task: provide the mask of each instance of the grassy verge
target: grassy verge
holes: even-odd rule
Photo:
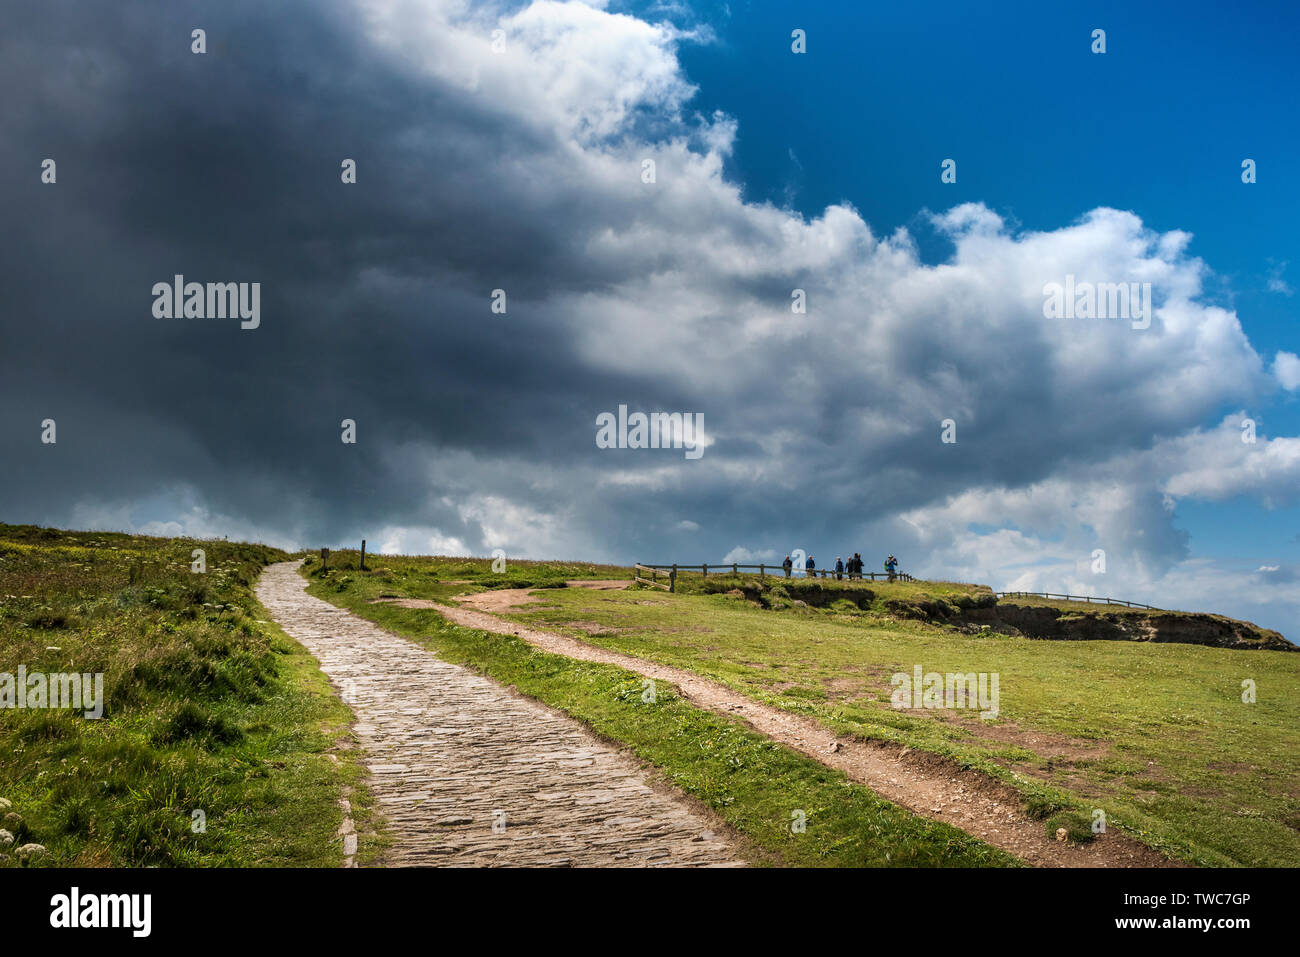
[[[913,815],[836,772],[744,728],[738,723],[692,706],[671,687],[658,682],[653,702],[643,701],[645,688],[641,677],[617,667],[576,661],[540,651],[517,638],[451,625],[432,610],[400,608],[368,601],[395,584],[381,570],[367,575],[354,569],[322,575],[317,560],[309,592],[423,644],[444,659],[467,666],[582,721],[602,737],[630,750],[659,770],[666,780],[706,804],[752,844],[761,863],[807,866],[1015,866],[1015,859],[951,826]],[[415,576],[419,588],[438,587],[436,574]],[[602,571],[586,577],[617,577]],[[794,827],[802,819],[804,831]]]
[[[273,548],[220,541],[169,540],[107,533],[72,533],[21,526],[0,526],[0,674],[101,673],[105,715],[96,721],[70,709],[0,709],[0,797],[7,801],[0,825],[15,838],[2,865],[113,866],[337,866],[342,860],[340,797],[349,792],[359,830],[369,832],[369,801],[354,751],[334,748],[347,735],[351,712],[332,694],[313,658],[272,624],[250,590],[264,563],[285,557]],[[47,850],[20,862],[13,849],[33,842]],[[204,573],[190,570],[195,548],[206,552]]]

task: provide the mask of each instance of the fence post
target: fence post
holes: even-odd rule
[[[677,575],[677,564],[674,562],[670,575],[669,588],[670,592],[675,592],[675,583]]]
[[[366,540],[363,539],[361,545],[360,570],[364,571],[367,570],[365,564],[365,560]]]

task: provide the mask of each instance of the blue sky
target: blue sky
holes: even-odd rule
[[[792,12],[789,4],[742,2],[692,4],[692,11],[716,33],[714,42],[682,45],[679,60],[700,91],[690,105],[706,113],[719,109],[738,118],[740,131],[728,170],[751,199],[789,205],[810,217],[834,202],[849,201],[877,231],[918,227],[918,212],[981,200],[1029,229],[1052,229],[1099,205],[1134,210],[1154,229],[1183,229],[1195,234],[1193,250],[1213,268],[1256,345],[1265,352],[1297,347],[1296,299],[1267,290],[1275,266],[1294,289],[1300,286],[1300,235],[1294,220],[1300,201],[1300,69],[1294,43],[1300,20],[1297,4],[1123,3],[870,4],[820,3]],[[788,54],[791,25],[807,30],[809,51],[803,58]],[[919,231],[929,262],[947,255],[952,245]],[[940,184],[938,164],[948,156],[958,160],[958,183]],[[1259,163],[1258,183],[1242,184],[1240,163],[1249,156]],[[1094,28],[1107,30],[1107,53],[1090,52]],[[1293,429],[1300,405],[1276,410]]]

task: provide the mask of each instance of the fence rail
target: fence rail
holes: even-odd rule
[[[792,569],[788,574],[782,565],[729,563],[689,565],[636,563],[635,567],[636,581],[674,591],[678,572],[697,572],[706,578],[709,573],[729,575],[756,574],[762,577],[800,577],[833,578],[839,580],[891,580],[911,582],[917,580],[908,574],[897,571],[892,577],[886,572],[863,572],[850,576],[848,572],[838,573],[831,569]]]
[[[637,563],[635,567],[635,581],[672,591],[675,585],[675,574],[663,581],[658,580],[658,568],[654,566],[648,566]]]
[[[1039,597],[1051,600],[1065,600],[1123,606],[1151,610],[1164,610],[1157,607],[1142,603],[1118,599],[1089,596],[1079,596],[1042,592],[1030,592],[1017,591],[1013,592],[999,592],[995,593],[998,598],[1011,597]]]

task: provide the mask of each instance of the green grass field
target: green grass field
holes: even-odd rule
[[[35,842],[48,850],[28,863],[59,866],[335,866],[342,862],[340,797],[348,787],[359,831],[368,832],[369,804],[356,757],[343,749],[332,762],[325,752],[346,733],[352,713],[334,696],[312,657],[271,623],[249,589],[265,563],[287,557],[273,548],[220,541],[175,540],[0,525],[0,673],[103,673],[104,718],[89,720],[80,712],[33,708],[0,710],[0,796],[12,806],[0,814],[0,826],[16,838],[1,866],[17,866],[16,846]],[[206,574],[190,571],[194,548],[206,550]]]
[[[873,583],[871,601],[855,602],[846,584],[814,582],[788,588],[789,598],[762,609],[743,595],[725,593],[745,582],[713,577],[694,586],[683,578],[681,594],[641,588],[620,592],[551,588],[509,618],[564,633],[589,643],[694,671],[769,704],[813,717],[837,732],[907,744],[983,770],[1019,788],[1034,814],[1106,812],[1110,823],[1183,860],[1206,865],[1297,866],[1300,857],[1300,654],[1114,641],[1043,641],[985,632],[976,636],[890,613],[934,601],[979,606],[992,597],[986,588],[945,583]],[[438,625],[435,614],[366,604],[385,593],[440,599],[485,587],[509,587],[513,581],[475,579],[450,560],[382,558],[371,574],[333,572],[313,585],[317,593],[397,630],[424,635]],[[992,722],[958,710],[896,710],[890,706],[891,676],[920,664],[925,671],[999,674],[1000,714]],[[1243,680],[1256,685],[1257,702],[1243,703]],[[540,569],[519,566],[517,581],[541,575]],[[606,569],[585,577],[618,577]]]
[[[933,611],[988,608],[989,589],[953,583],[786,582],[759,597],[745,580],[683,577],[675,595],[649,587],[607,592],[563,587],[566,580],[631,578],[630,569],[581,563],[513,562],[497,573],[489,560],[372,556],[364,573],[356,552],[340,552],[324,572],[313,555],[304,567],[313,592],[575,717],[648,762],[662,777],[709,806],[741,834],[758,863],[806,865],[1009,866],[1015,860],[948,825],[918,817],[734,721],[696,708],[665,687],[648,706],[635,673],[540,652],[519,639],[451,625],[433,611],[370,603],[383,596],[435,599],[491,588],[534,588],[540,600],[508,616],[594,644],[703,674],[761,702],[811,717],[837,733],[904,744],[983,771],[1021,790],[1028,810],[1051,828],[1104,809],[1111,825],[1188,862],[1211,865],[1300,865],[1300,654],[1130,641],[1045,641],[933,624]],[[265,546],[0,526],[0,673],[103,673],[106,714],[96,721],[67,710],[0,708],[0,827],[15,836],[0,866],[18,866],[13,847],[36,842],[48,850],[27,864],[83,866],[334,866],[341,862],[339,797],[350,794],[366,861],[381,847],[357,754],[345,746],[351,713],[332,693],[313,659],[268,620],[250,589],[265,563],[289,557]],[[920,665],[926,672],[998,673],[1000,714],[992,722],[960,709],[894,709],[890,677]],[[206,550],[207,572],[190,571],[193,548]],[[795,811],[807,817],[805,833],[790,830]],[[1243,682],[1254,683],[1257,701],[1243,702]]]
[[[564,564],[512,563],[508,572],[494,576],[486,561],[368,557],[375,572],[359,573],[356,553],[330,557],[331,571],[322,574],[318,557],[305,564],[312,594],[345,607],[391,631],[411,637],[443,658],[469,667],[584,722],[599,735],[631,751],[655,768],[663,779],[703,802],[739,832],[747,846],[743,848],[754,863],[790,866],[1017,867],[1016,859],[949,825],[916,816],[816,762],[772,742],[734,721],[697,708],[660,682],[654,703],[643,702],[643,682],[637,675],[614,666],[586,663],[539,651],[518,638],[453,625],[432,610],[369,603],[382,595],[433,598],[479,590],[488,582],[500,587],[525,587],[536,580],[558,586],[567,578],[627,578],[628,569]],[[803,815],[805,830],[793,830],[796,811]],[[544,594],[578,593],[578,589],[554,588]]]

